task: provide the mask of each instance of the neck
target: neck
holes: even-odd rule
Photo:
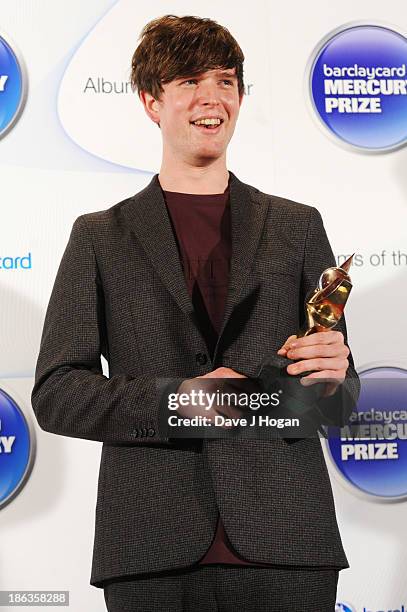
[[[196,166],[186,163],[181,164],[173,160],[163,160],[159,175],[159,181],[163,190],[183,193],[209,195],[222,193],[226,190],[229,179],[229,175],[224,158],[220,158],[209,165],[201,166]]]

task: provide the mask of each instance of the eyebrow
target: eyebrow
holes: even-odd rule
[[[233,73],[228,72],[225,70],[217,70],[216,72],[216,76],[221,77],[225,77],[238,80],[237,79],[237,75]],[[203,72],[198,74],[192,75],[187,75],[180,77],[179,77],[175,80],[179,81],[191,78],[191,79],[200,77],[203,73],[204,75],[206,71]]]
[[[224,71],[219,71],[216,73],[220,76],[224,76],[229,78],[233,78],[237,79],[237,75],[235,73],[231,73],[223,70]]]

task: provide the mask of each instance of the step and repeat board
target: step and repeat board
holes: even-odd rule
[[[60,437],[41,431],[29,404],[44,317],[56,272],[74,220],[81,214],[105,209],[145,187],[160,167],[162,147],[160,132],[146,115],[139,98],[130,88],[130,62],[144,24],[167,13],[211,17],[229,29],[245,52],[245,90],[236,131],[229,147],[228,166],[239,178],[263,191],[314,206],[320,211],[339,266],[354,252],[351,274],[354,287],[347,306],[349,340],[362,384],[357,437],[348,427],[339,438],[321,440],[335,498],[338,521],[351,568],[339,573],[337,612],[407,611],[407,516],[407,328],[403,319],[407,297],[407,10],[405,1],[344,1],[330,8],[320,0],[311,4],[257,0],[250,3],[207,2],[110,0],[2,1],[0,37],[0,188],[2,221],[0,225],[0,591],[64,592],[75,612],[104,610],[103,592],[89,585],[101,443]],[[67,600],[50,599],[46,604],[51,610]]]

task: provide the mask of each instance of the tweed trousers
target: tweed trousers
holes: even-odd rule
[[[334,612],[338,577],[338,570],[333,569],[285,568],[279,567],[267,568],[218,565],[210,565],[183,571],[168,572],[156,577],[129,579],[109,582],[103,589],[108,612],[290,612]]]

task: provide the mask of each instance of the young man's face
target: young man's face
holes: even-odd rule
[[[146,111],[152,120],[160,124],[164,146],[164,152],[173,156],[178,160],[194,165],[204,165],[222,157],[233,134],[243,96],[239,96],[237,78],[234,69],[214,69],[189,78],[179,78],[163,86],[164,91],[159,101],[143,91],[141,95]]]

